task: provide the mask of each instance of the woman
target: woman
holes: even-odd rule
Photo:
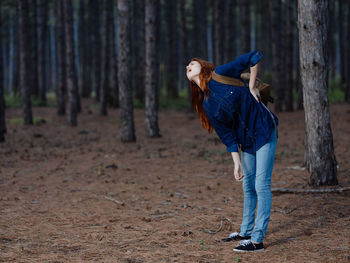
[[[278,118],[260,101],[259,92],[255,85],[258,68],[258,64],[262,57],[260,51],[256,50],[240,56],[228,63],[215,68],[211,63],[194,57],[187,67],[187,76],[190,81],[192,93],[192,104],[199,117],[200,123],[209,133],[215,130],[220,139],[227,146],[227,151],[231,153],[234,165],[234,176],[236,180],[243,180],[244,203],[243,216],[240,233],[234,232],[222,241],[240,241],[238,246],[233,250],[238,252],[257,251],[264,250],[263,241],[268,225],[271,209],[271,178],[276,147]],[[242,81],[244,86],[223,84],[214,80],[211,75],[213,71],[217,74],[227,77],[235,78],[238,82]],[[248,86],[239,75],[250,66],[250,78]],[[257,214],[255,219],[255,210],[258,203]],[[241,161],[238,153],[241,149]]]

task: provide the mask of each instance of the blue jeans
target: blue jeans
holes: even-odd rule
[[[276,129],[274,129],[268,142],[259,149],[254,155],[246,152],[242,152],[241,158],[243,173],[244,174],[243,181],[244,200],[243,217],[240,232],[240,236],[251,236],[251,241],[262,243],[266,232],[270,216],[271,210],[272,195],[271,192],[271,179],[277,142]],[[257,204],[258,204],[256,220],[255,217],[255,213]],[[254,222],[255,218],[255,226],[253,231]]]

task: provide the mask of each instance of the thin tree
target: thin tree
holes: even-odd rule
[[[301,78],[303,90],[306,131],[306,149],[305,156],[306,164],[310,173],[310,185],[333,185],[338,183],[337,178],[337,164],[333,146],[333,139],[330,119],[327,82],[328,78],[328,69],[327,61],[328,55],[327,46],[328,0],[298,0],[298,16],[299,38],[300,51],[299,49]]]
[[[193,47],[194,47],[191,51],[191,57],[198,57],[204,59],[208,59],[207,40],[206,42],[207,36],[207,6],[206,1],[198,0],[193,0],[192,8],[193,18],[193,35],[192,33],[193,41]],[[183,2],[179,8],[184,8],[184,4]],[[188,37],[185,41],[189,41]],[[186,18],[184,16],[181,20]]]
[[[19,38],[20,60],[20,86],[22,98],[23,110],[23,114],[24,124],[27,125],[33,124],[32,108],[30,95],[31,96],[30,84],[29,80],[30,66],[28,59],[29,58],[28,39],[29,39],[28,32],[28,25],[29,19],[28,14],[29,8],[27,0],[18,0],[19,22]]]
[[[93,73],[94,78],[93,78],[95,93],[96,91],[95,97],[98,102],[99,100],[100,95],[101,73],[101,45],[100,22],[100,18],[99,20],[100,12],[99,13],[100,6],[99,1],[93,0],[89,0],[89,6],[90,34],[92,43],[91,44],[92,51],[93,57],[93,68],[94,72]]]
[[[282,37],[281,6],[281,0],[270,0],[270,9],[272,30],[271,33],[272,60],[273,78],[273,82],[272,82],[275,93],[275,104],[274,102],[275,110],[278,112],[282,111],[284,92],[283,71],[282,73],[283,68],[282,65],[284,65],[284,61],[282,58],[282,54],[281,50],[283,50],[282,45]]]
[[[212,31],[213,37],[213,47],[214,63],[215,65],[219,65],[223,64],[223,46],[224,48],[223,39],[224,26],[223,20],[221,16],[224,12],[223,13],[224,8],[224,4],[223,0],[215,0],[217,1],[213,1],[213,20],[212,24],[213,32]]]
[[[114,10],[112,15],[113,23],[109,24],[111,32],[111,37],[110,41],[111,41],[110,45],[111,49],[111,58],[110,56],[111,62],[112,82],[112,86],[111,90],[112,94],[112,107],[117,108],[119,107],[119,96],[118,75],[118,65],[117,61],[118,53],[117,49],[115,48],[115,44],[114,15]]]
[[[121,141],[126,142],[131,142],[136,140],[134,128],[133,103],[132,98],[132,91],[130,75],[130,40],[131,42],[130,33],[130,0],[118,0],[117,8],[118,10],[118,52],[119,56],[118,63],[118,78],[119,94],[120,114],[121,124],[120,122],[121,134]]]
[[[345,59],[346,59],[345,52],[345,45],[349,43],[347,43],[343,42],[347,39],[344,36],[345,30],[344,26],[345,14],[343,6],[343,0],[339,0],[338,3],[338,18],[339,38],[339,45],[340,59],[339,57],[340,65],[340,66],[341,85],[345,84],[346,80],[346,76]]]
[[[285,1],[286,11],[286,17],[285,51],[284,55],[285,63],[285,70],[286,75],[285,80],[286,78],[284,90],[285,88],[285,92],[284,101],[286,111],[293,111],[293,98],[292,94],[293,86],[293,60],[292,62],[293,56],[293,31],[292,31],[294,27],[293,24],[293,9],[292,0],[287,0]]]
[[[134,70],[133,71],[135,75],[134,81],[135,93],[137,99],[142,103],[144,103],[145,97],[145,72],[144,67],[140,66],[145,64],[145,0],[134,0],[135,24],[135,37],[134,42],[135,56],[134,67],[133,65]]]
[[[230,0],[226,1],[226,6],[224,16],[225,27],[224,28],[224,58],[223,63],[226,63],[232,60],[233,60],[236,55],[235,50],[235,36],[237,32],[235,30],[235,12],[236,0]]]
[[[155,20],[156,16],[156,8],[157,0],[146,0],[145,13],[145,53],[146,57],[145,58],[146,66],[145,70],[146,74],[145,85],[145,107],[146,121],[148,136],[153,137],[159,137],[158,116],[157,107],[158,109],[157,92],[157,80],[156,75],[157,71],[156,68],[158,67],[156,55],[157,53],[156,30]]]
[[[28,12],[29,20],[27,25],[26,26],[29,31],[30,35],[28,39],[28,43],[26,45],[30,50],[28,57],[30,71],[29,77],[31,94],[38,98],[39,96],[38,73],[38,42],[37,31],[38,27],[37,26],[37,7],[36,0],[29,0],[29,5]]]
[[[47,35],[46,33],[47,31],[47,1],[43,0],[36,0],[37,10],[37,31],[38,35],[37,42],[38,66],[37,72],[38,74],[38,82],[39,98],[42,104],[46,105],[46,76],[45,55],[45,51]]]
[[[241,48],[242,48],[241,52],[244,53],[248,53],[250,50],[250,0],[240,0],[240,8],[241,34]]]
[[[80,63],[79,67],[80,71],[80,77],[81,93],[82,97],[90,97],[91,89],[91,81],[90,70],[91,66],[89,57],[91,56],[89,50],[88,51],[89,46],[87,30],[90,27],[87,25],[86,12],[86,2],[82,0],[79,3],[79,57]]]
[[[56,9],[56,38],[57,42],[56,53],[56,76],[57,80],[56,81],[57,85],[56,89],[57,109],[57,115],[65,115],[65,111],[66,105],[65,107],[66,83],[66,69],[65,64],[66,56],[65,37],[64,18],[63,1],[55,1]]]
[[[166,48],[165,57],[166,61],[165,66],[165,74],[167,93],[168,98],[178,98],[179,94],[178,93],[178,83],[179,69],[178,65],[179,61],[179,51],[177,38],[178,34],[177,17],[178,12],[177,1],[165,1],[165,12],[166,22],[165,20],[166,28],[165,36],[166,40]]]
[[[113,10],[113,4],[112,0],[104,0],[103,5],[103,30],[102,34],[103,38],[102,59],[102,70],[100,90],[100,105],[101,103],[100,112],[101,115],[107,115],[107,101],[109,81],[110,55],[110,46],[111,30],[109,30],[109,23],[111,23],[111,19]]]
[[[5,118],[5,105],[4,94],[3,75],[3,63],[2,52],[0,52],[0,142],[6,141],[5,140],[6,127]],[[2,35],[2,15],[1,17],[2,9],[2,4],[0,1],[0,35]],[[0,39],[0,50],[2,50],[2,42]]]
[[[348,44],[347,46],[347,54],[346,52],[347,60],[347,76],[346,81],[347,81],[345,94],[345,98],[346,102],[350,103],[350,61],[350,49]],[[347,26],[347,43],[349,43],[350,39],[350,3],[348,3],[348,9]]]
[[[77,90],[77,78],[74,63],[75,54],[74,51],[73,26],[73,6],[71,0],[63,0],[64,19],[65,31],[66,57],[66,79],[68,95],[68,122],[73,126],[77,126],[78,99],[77,98],[78,93]]]
[[[185,7],[185,0],[180,0],[179,4],[180,6],[180,13],[179,11],[181,27],[182,34],[181,32],[182,54],[182,61],[181,61],[183,66],[187,65],[189,62],[189,49],[190,43],[189,45],[190,36],[188,28],[187,13],[188,13]],[[184,67],[181,76],[181,89],[184,84],[187,88],[187,92],[188,108],[191,112],[192,109],[191,100],[191,92],[190,85],[188,85],[187,77],[185,75],[185,70]],[[198,37],[199,33],[194,35],[194,37]]]

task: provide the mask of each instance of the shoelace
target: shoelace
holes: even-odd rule
[[[240,245],[245,246],[249,245],[251,242],[255,248],[255,246],[253,242],[250,241],[252,240],[242,240],[238,243],[240,243]]]
[[[233,232],[235,233],[231,233],[229,236],[229,238],[231,238],[239,235],[239,233],[237,232]]]

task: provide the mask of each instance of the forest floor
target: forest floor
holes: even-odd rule
[[[209,135],[200,125],[195,115],[182,110],[160,110],[159,121],[162,137],[155,139],[148,138],[145,129],[143,110],[135,109],[136,143],[121,143],[119,135],[119,111],[110,109],[108,117],[99,116],[97,107],[89,107],[94,101],[84,100],[83,111],[78,117],[78,127],[69,127],[65,117],[57,117],[55,108],[42,107],[32,109],[37,120],[34,126],[24,126],[17,121],[21,116],[21,108],[9,108],[6,113],[8,131],[5,143],[0,145],[0,262],[224,262],[350,262],[350,193],[273,194],[272,212],[264,244],[266,248],[264,252],[239,254],[232,251],[237,242],[226,243],[219,241],[231,232],[239,230],[242,218],[243,196],[241,183],[233,180],[233,164],[230,156],[214,134]],[[308,189],[308,173],[303,167],[304,137],[304,115],[302,111],[290,113],[280,113],[279,139],[271,187]],[[335,150],[339,168],[338,173],[339,187],[350,187],[350,106],[345,104],[331,104],[331,113]],[[215,234],[208,234],[206,230],[219,231]]]

